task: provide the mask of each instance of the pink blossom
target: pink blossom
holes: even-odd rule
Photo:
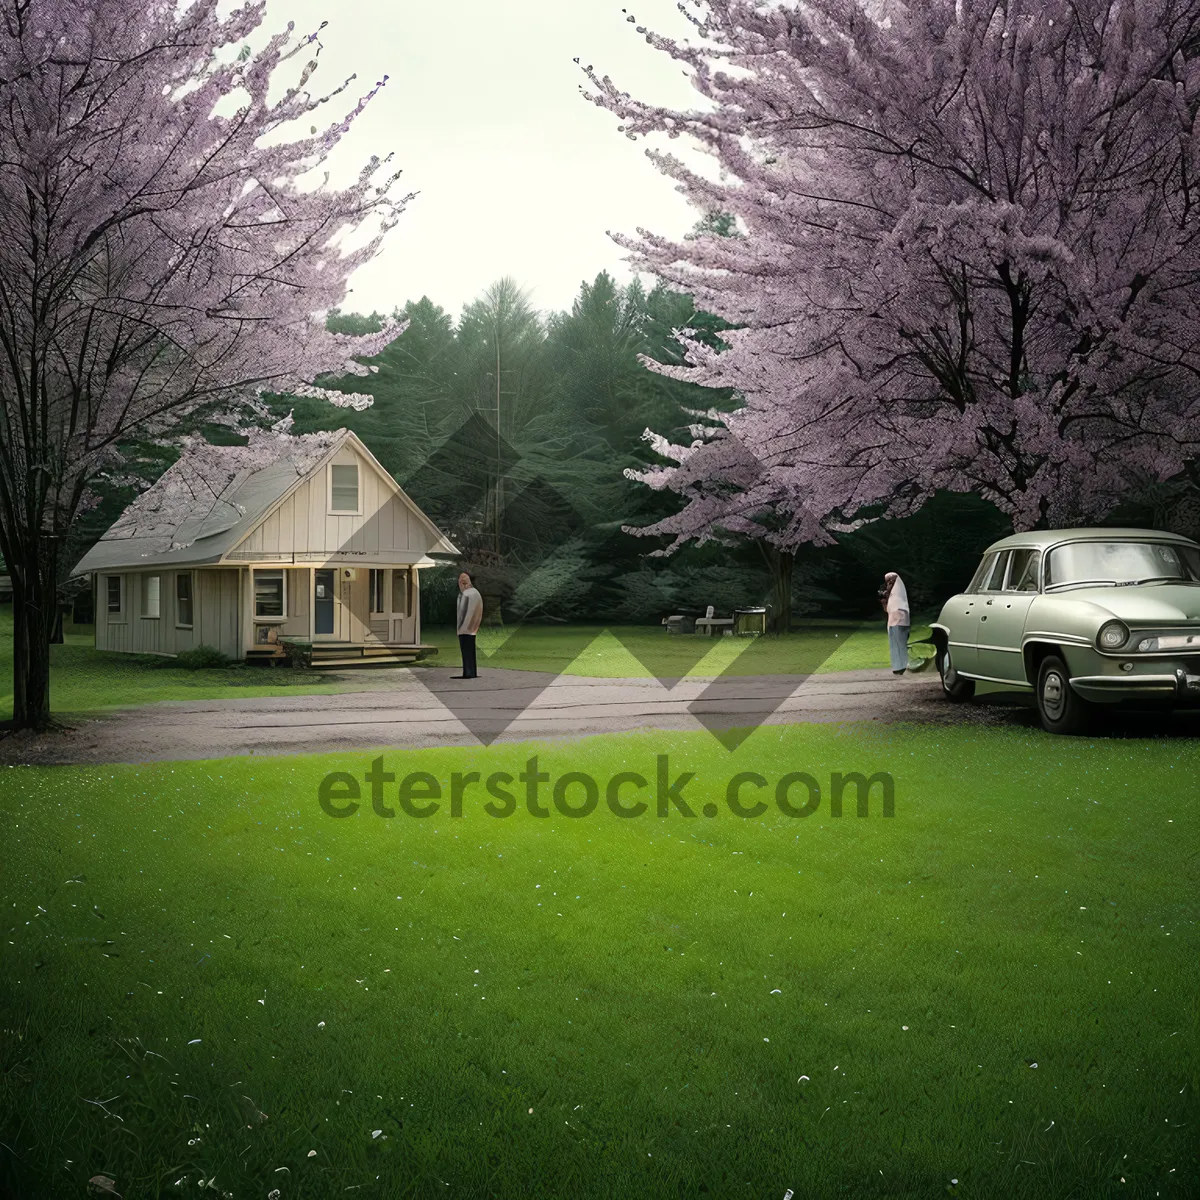
[[[263,22],[265,0],[252,0],[222,17],[218,0],[0,0],[0,525],[0,548],[14,585],[14,714],[17,724],[44,723],[48,713],[48,662],[45,652],[62,547],[92,477],[119,466],[122,443],[175,437],[217,414],[236,424],[262,410],[261,392],[296,392],[362,408],[371,397],[325,388],[321,377],[370,373],[360,359],[378,354],[402,329],[396,324],[362,339],[327,332],[321,315],[344,301],[351,274],[375,255],[405,207],[390,158],[371,157],[347,187],[312,186],[336,145],[387,79],[362,90],[351,78],[315,97],[306,90],[316,66],[315,34],[295,38],[291,24],[256,53],[231,55]],[[348,114],[321,116],[321,108],[354,87],[358,98]],[[359,249],[345,251],[343,238],[364,227],[371,234]],[[216,486],[218,481],[194,477],[171,486]],[[287,86],[273,101],[271,84],[282,78]]]
[[[700,38],[691,43],[647,34],[647,41],[682,64],[707,106],[686,112],[643,103],[589,69],[589,98],[618,117],[626,135],[685,134],[718,160],[720,179],[703,177],[669,154],[647,153],[700,210],[735,215],[743,237],[615,235],[636,268],[652,272],[731,324],[721,351],[684,336],[685,365],[645,364],[662,375],[737,392],[743,404],[686,445],[651,444],[670,464],[639,476],[688,498],[684,512],[645,531],[701,540],[724,529],[766,535],[785,549],[851,527],[867,513],[910,514],[937,489],[978,492],[1011,516],[1017,527],[1085,521],[1105,514],[1132,479],[1172,477],[1200,448],[1200,259],[1196,204],[1200,179],[1200,11],[1172,0],[1053,0],[998,6],[988,0],[926,0],[914,5],[845,1],[766,6],[746,0],[698,0],[686,8]]]

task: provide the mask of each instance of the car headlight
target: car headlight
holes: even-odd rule
[[[1098,646],[1104,650],[1118,650],[1128,641],[1130,634],[1128,627],[1122,622],[1118,620],[1113,620],[1105,623],[1100,629],[1097,640]]]
[[[1137,650],[1141,652],[1156,652],[1177,650],[1190,651],[1200,650],[1200,633],[1192,633],[1181,630],[1177,632],[1169,632],[1148,636],[1140,639],[1137,645]]]

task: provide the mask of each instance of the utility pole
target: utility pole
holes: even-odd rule
[[[498,556],[501,549],[500,532],[501,510],[501,435],[500,431],[501,413],[501,362],[499,316],[497,312],[495,324],[496,376],[496,405],[495,424],[496,446],[496,472],[494,527],[494,549]]]

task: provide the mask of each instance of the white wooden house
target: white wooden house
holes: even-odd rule
[[[437,564],[431,555],[454,556],[459,552],[402,490],[353,432],[343,430],[297,436],[270,430],[252,435],[248,446],[218,446],[194,440],[170,469],[132,504],[77,565],[74,575],[91,575],[95,599],[95,640],[97,649],[170,655],[205,644],[233,658],[280,655],[281,640],[312,642],[314,666],[409,661],[435,650],[421,642],[420,571]]]

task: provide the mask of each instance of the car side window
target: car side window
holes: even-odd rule
[[[990,577],[998,555],[993,553],[985,555],[965,591],[966,594],[974,594],[983,590],[985,580]]]
[[[1027,592],[1036,592],[1038,588],[1039,553],[1032,549],[1018,549],[1011,552],[1011,560],[1006,591]]]
[[[1006,550],[997,554],[990,570],[986,574],[979,590],[985,592],[1001,591],[1011,551]]]

